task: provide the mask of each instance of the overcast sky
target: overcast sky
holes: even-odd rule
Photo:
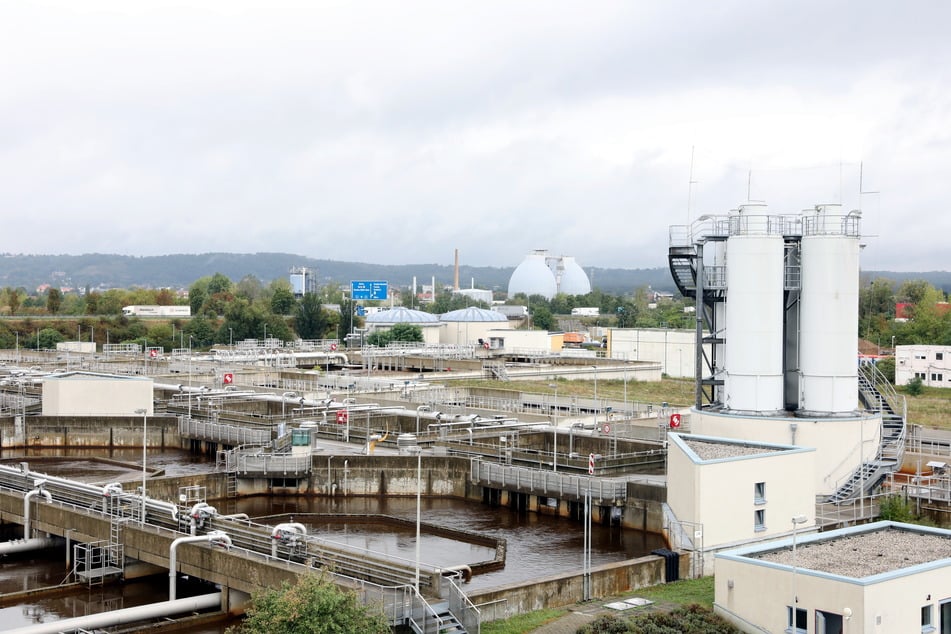
[[[863,209],[863,269],[948,270],[951,170],[951,3],[944,1],[778,1],[460,2],[450,1],[322,2],[5,0],[0,9],[0,252],[158,254],[281,251],[318,258],[383,263],[451,263],[457,247],[463,264],[513,266],[536,247],[575,257],[583,267],[664,267],[669,225],[729,210],[749,199],[764,200],[774,212],[795,213],[821,202]]]

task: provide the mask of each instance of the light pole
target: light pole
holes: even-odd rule
[[[188,360],[188,411],[189,425],[191,420],[191,387],[192,379],[191,375],[192,371],[192,335],[189,335]]]
[[[790,629],[793,633],[797,631],[797,610],[798,600],[796,584],[797,564],[797,552],[796,547],[797,529],[798,525],[806,523],[807,518],[804,514],[792,516],[791,521],[793,526],[792,539],[792,578],[793,600],[791,608],[791,616]]]
[[[557,395],[558,391],[558,387],[557,383],[553,383],[548,386],[555,389],[555,408],[552,413],[553,423],[553,472],[557,472],[557,438],[558,434],[557,415],[558,400]]]
[[[430,406],[426,405],[422,405],[417,408],[416,422],[416,426],[417,444],[418,442],[418,438],[420,423],[420,412],[425,411],[430,411]]]
[[[594,404],[595,406],[594,419],[595,429],[597,426],[599,409],[598,398],[598,381],[597,366],[592,366],[594,373]]]
[[[417,475],[416,508],[416,531],[415,554],[415,589],[418,595],[420,584],[420,549],[421,527],[421,450],[417,443]],[[419,411],[417,409],[417,417]]]
[[[141,523],[144,524],[146,519],[146,487],[147,473],[146,466],[147,444],[147,409],[143,408],[135,409],[135,413],[143,416],[143,431],[142,454],[142,486],[141,509]]]
[[[229,327],[229,349],[233,349],[233,328]]]

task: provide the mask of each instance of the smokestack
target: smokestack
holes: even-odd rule
[[[460,290],[459,281],[459,250],[455,249],[454,274],[454,290]]]

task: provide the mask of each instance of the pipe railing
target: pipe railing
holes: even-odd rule
[[[177,547],[183,544],[205,542],[210,544],[223,543],[227,547],[231,547],[231,539],[227,534],[221,531],[213,531],[205,535],[195,536],[179,537],[172,541],[169,552],[169,601],[174,601],[176,598],[177,584]]]

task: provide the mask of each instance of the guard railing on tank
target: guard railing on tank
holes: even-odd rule
[[[474,458],[471,462],[471,481],[492,487],[507,488],[524,491],[531,491],[566,498],[581,499],[590,493],[594,500],[622,503],[627,497],[627,480],[563,474],[558,472],[499,465]]]
[[[178,423],[180,437],[186,438],[211,441],[227,445],[265,444],[270,441],[271,431],[267,429],[256,429],[235,425],[201,421],[196,419],[185,417],[180,417]]]

